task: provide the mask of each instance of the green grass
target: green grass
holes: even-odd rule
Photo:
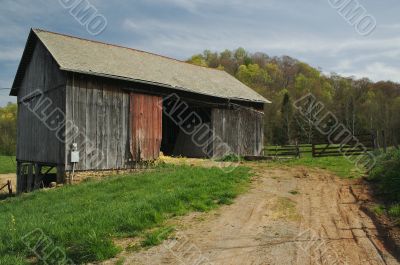
[[[74,186],[67,186],[54,190],[40,191],[14,198],[8,199],[0,203],[0,264],[27,264],[26,258],[32,255],[20,238],[36,229],[41,229],[47,237],[51,239],[55,246],[66,252],[68,258],[73,260],[77,264],[108,259],[113,257],[122,250],[113,244],[113,239],[120,237],[132,237],[145,235],[145,245],[157,244],[161,233],[144,235],[146,232],[157,227],[162,227],[165,220],[171,217],[185,214],[191,211],[207,211],[231,200],[240,193],[246,190],[250,179],[250,169],[240,166],[228,174],[218,168],[204,168],[184,166],[164,166],[157,167],[154,171],[134,175],[111,177],[101,181],[90,181]]]
[[[373,205],[372,210],[375,214],[379,216],[384,214],[386,210],[385,206],[380,204],[378,204],[374,206]]]
[[[295,159],[283,160],[271,162],[273,164],[279,165],[294,166],[304,166],[314,168],[319,168],[324,169],[330,171],[340,177],[345,178],[357,178],[361,177],[366,174],[363,170],[357,168],[354,163],[348,160],[344,156],[334,157],[328,157],[314,158],[310,156],[304,156],[299,159]]]
[[[390,207],[388,212],[391,217],[396,218],[400,218],[400,204],[396,204]]]
[[[385,207],[387,206],[380,204],[376,204],[371,208],[374,213],[379,216],[384,215],[388,216],[393,220],[396,225],[400,225],[400,204],[394,204],[390,206]]]
[[[222,162],[238,162],[242,160],[243,159],[239,156],[234,154],[229,154],[231,155],[226,155],[226,156],[220,159],[217,159],[217,161]]]
[[[355,166],[355,163],[349,160],[345,156],[320,157],[316,158],[312,157],[311,151],[312,149],[310,145],[300,145],[299,147],[301,155],[299,159],[295,158],[291,158],[278,160],[271,163],[278,165],[295,166],[304,166],[314,168],[318,168],[327,170],[343,178],[358,178],[363,176],[366,174],[365,170],[360,169]],[[335,146],[339,149],[340,145],[331,145],[331,147],[335,147]],[[265,148],[275,148],[278,146],[268,146]],[[324,147],[327,145],[321,145],[317,147]]]
[[[161,244],[164,240],[168,238],[171,233],[174,232],[175,229],[172,227],[163,227],[161,228],[145,234],[145,239],[141,242],[141,246],[143,247],[147,247],[154,246]]]
[[[15,157],[13,156],[0,156],[0,174],[15,173],[16,171],[16,164]]]
[[[116,263],[114,264],[117,265],[124,265],[126,258],[125,258],[121,257],[123,258],[118,259]]]

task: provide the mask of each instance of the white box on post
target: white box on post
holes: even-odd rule
[[[79,151],[72,151],[71,154],[71,163],[79,163],[79,158],[80,160],[79,155]]]

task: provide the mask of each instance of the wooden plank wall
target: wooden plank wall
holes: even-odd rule
[[[68,78],[67,89],[67,100],[66,109],[67,119],[73,122],[67,126],[67,141],[65,152],[67,166],[65,170],[71,170],[70,159],[70,155],[72,143],[77,143],[80,154],[80,162],[76,165],[76,170],[90,170],[121,169],[128,168],[131,163],[129,163],[131,159],[129,143],[130,139],[129,126],[129,93],[123,91],[121,86],[114,82],[89,76],[71,73]],[[76,129],[72,129],[74,125]]]
[[[64,73],[60,71],[57,64],[41,42],[37,41],[35,45],[31,61],[28,63],[25,74],[18,92],[18,110],[17,133],[17,160],[22,161],[60,164],[64,164],[65,156],[64,149],[64,141],[58,138],[55,131],[44,125],[45,117],[58,108],[65,114],[65,95],[66,77]],[[37,90],[44,92],[43,98],[35,97],[26,100],[25,102],[38,108],[32,112],[26,105],[21,102],[24,97],[31,94]],[[46,102],[41,105],[41,103],[46,97]]]
[[[227,149],[226,144],[232,152],[238,155],[245,156],[257,156],[262,155],[263,143],[263,114],[258,111],[256,111],[246,108],[224,109],[216,108],[212,110],[212,124],[214,131],[214,137],[218,137],[223,141],[214,141],[213,148],[213,156],[216,158],[226,155]]]
[[[162,137],[162,98],[158,96],[149,95],[134,93],[130,93],[131,133],[131,153],[134,161],[149,161],[157,159],[159,156]]]

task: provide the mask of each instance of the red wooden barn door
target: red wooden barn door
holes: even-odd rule
[[[130,111],[131,133],[131,153],[134,161],[149,161],[157,159],[159,156],[162,137],[162,99],[161,97],[144,94],[130,93]]]

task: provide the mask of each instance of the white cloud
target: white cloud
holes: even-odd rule
[[[336,66],[336,70],[341,71],[347,71],[353,68],[353,63],[352,61],[348,59],[344,59],[344,60],[339,61],[338,65]]]
[[[378,28],[389,29],[400,29],[400,24],[385,24],[381,25],[378,25]]]
[[[4,48],[0,50],[0,61],[17,61],[21,59],[23,48],[19,47],[17,48]]]
[[[186,59],[191,55],[207,49],[220,51],[227,48],[234,49],[241,46],[251,51],[263,51],[271,55],[289,55],[299,59],[308,58],[307,62],[315,66],[322,66],[324,72],[335,72],[345,75],[353,75],[360,78],[367,77],[375,81],[384,80],[400,81],[400,69],[395,66],[392,61],[400,62],[400,38],[396,37],[376,38],[360,38],[356,37],[339,40],[331,37],[293,31],[280,34],[276,29],[268,29],[262,30],[258,27],[250,27],[240,24],[227,28],[220,28],[217,23],[210,32],[208,25],[201,25],[192,21],[185,24],[172,21],[166,21],[154,19],[125,20],[124,25],[125,30],[137,33],[141,36],[140,40],[126,44],[129,46],[170,56],[180,59]]]
[[[9,94],[10,90],[2,89],[5,88],[9,88],[11,85],[12,80],[1,80],[0,78],[0,107],[3,106],[4,106],[9,102],[16,102],[16,97],[10,97]]]
[[[337,73],[347,76],[354,76],[358,78],[367,77],[374,81],[388,80],[398,82],[400,82],[400,67],[397,67],[391,66],[381,62],[375,62],[370,64],[369,64],[364,67],[357,70],[351,71],[340,71]]]
[[[221,10],[222,13],[225,10],[232,9],[242,11],[255,8],[259,10],[267,8],[281,8],[282,6],[281,1],[273,0],[249,0],[245,1],[241,0],[229,0],[229,3],[225,0],[215,0],[211,1],[207,0],[145,0],[148,2],[155,4],[163,4],[175,6],[180,8],[188,12],[193,13],[199,14],[201,9],[214,10]]]
[[[200,4],[204,3],[204,1],[202,0],[165,0],[163,1],[169,3],[167,4],[172,4],[182,8],[188,11],[195,12],[196,12],[199,5]]]
[[[336,56],[341,53],[349,52],[362,53],[365,55],[369,51],[384,53],[394,53],[398,54],[400,50],[400,37],[380,38],[371,39],[355,37],[338,39],[328,36],[322,36],[289,29],[284,31],[250,23],[245,24],[238,21],[230,27],[223,26],[219,26],[219,21],[213,21],[214,25],[212,26],[206,22],[202,23],[195,21],[187,21],[187,23],[180,21],[168,21],[154,18],[146,19],[126,19],[123,23],[123,28],[151,38],[152,42],[170,47],[187,49],[188,45],[194,48],[201,45],[202,50],[213,46],[225,48],[231,47],[233,43],[240,46],[244,46],[249,49],[269,51],[278,51],[296,53],[324,53],[325,56]],[[214,27],[211,31],[209,27]]]

